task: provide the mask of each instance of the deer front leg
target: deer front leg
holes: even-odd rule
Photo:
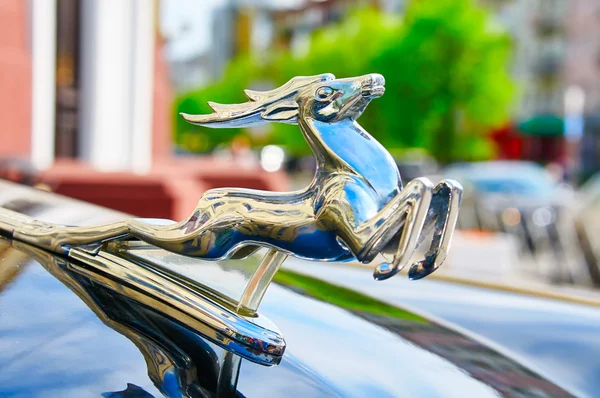
[[[375,280],[384,280],[396,274],[408,264],[418,245],[419,237],[423,228],[428,212],[432,198],[432,184],[427,178],[419,178],[410,182],[397,197],[392,200],[381,212],[383,217],[388,217],[386,210],[389,206],[396,208],[395,214],[391,219],[398,225],[403,221],[404,225],[402,229],[398,246],[394,259],[391,263],[383,263],[378,266],[374,273]],[[392,231],[397,231],[399,228],[388,227]]]
[[[437,185],[433,191],[433,197],[428,211],[424,230],[431,226],[434,228],[432,241],[424,259],[412,265],[409,271],[409,278],[413,280],[422,278],[434,272],[445,261],[450,245],[452,236],[457,222],[460,204],[462,197],[462,186],[457,182],[453,180],[444,180]]]
[[[332,181],[331,185],[325,187],[322,201],[327,204],[320,208],[316,215],[320,226],[324,228],[333,230],[338,237],[355,257],[360,262],[369,263],[382,251],[404,226],[399,249],[412,252],[417,244],[418,232],[422,228],[432,196],[432,184],[427,178],[419,178],[412,181],[382,208],[378,210],[376,200],[369,198],[369,190],[349,179]]]

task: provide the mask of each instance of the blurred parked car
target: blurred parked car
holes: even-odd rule
[[[437,161],[430,155],[421,150],[410,150],[395,158],[403,183],[406,184],[416,178],[433,175],[439,172],[439,167]]]
[[[555,281],[589,284],[591,279],[575,229],[570,207],[574,196],[573,190],[567,185],[559,181],[547,170],[538,164],[522,161],[493,161],[489,162],[461,163],[449,166],[444,172],[445,176],[456,179],[462,183],[465,189],[459,224],[460,229],[480,230],[505,233],[516,235],[521,243],[524,265],[528,265],[536,272]]]
[[[313,176],[316,170],[316,160],[312,154],[305,156],[294,156],[288,155],[285,159],[285,169],[288,173],[295,174],[299,173],[306,174]]]

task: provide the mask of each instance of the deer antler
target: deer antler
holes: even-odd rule
[[[295,100],[295,96],[301,88],[311,84],[334,79],[333,74],[322,74],[322,75],[294,77],[282,86],[269,91],[263,91],[243,90],[249,101],[241,104],[223,104],[208,102],[214,113],[203,115],[194,115],[179,113],[187,122],[198,125],[215,128],[248,127],[261,124],[270,121],[277,121],[294,124],[298,106]]]

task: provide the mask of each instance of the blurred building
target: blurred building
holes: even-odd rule
[[[567,43],[565,50],[563,66],[565,83],[569,85],[577,85],[583,88],[585,95],[585,114],[598,114],[600,110],[600,2],[596,0],[569,0],[569,5],[565,20],[565,32]]]
[[[176,91],[182,91],[201,86],[210,82],[210,78],[211,58],[210,54],[204,53],[195,53],[185,58],[170,60],[169,65],[171,80]]]
[[[518,145],[522,150],[520,157],[546,162],[553,161],[568,163],[579,162],[579,157],[583,155],[583,163],[577,167],[597,169],[600,165],[594,160],[600,152],[600,144],[596,144],[600,135],[599,117],[600,111],[600,3],[596,0],[480,0],[494,11],[500,24],[508,30],[513,40],[513,58],[512,71],[520,86],[520,99],[515,108],[515,115],[523,140]],[[569,91],[581,91],[581,109],[574,113],[565,109]],[[514,130],[511,136],[501,136],[500,142],[510,142],[513,150],[518,133]],[[579,142],[582,138],[587,145],[571,145],[569,141]]]
[[[2,131],[1,157],[17,157],[29,159],[38,169],[46,169],[59,159],[76,159],[101,170],[125,170],[144,172],[149,170],[153,160],[169,154],[169,87],[161,55],[161,41],[156,22],[158,2],[154,1],[136,0],[124,2],[117,0],[34,0],[27,2],[19,0],[4,0],[0,9],[0,28],[2,63],[3,89],[0,93],[4,123]]]
[[[568,16],[565,25],[567,41],[564,63],[564,73],[566,84],[573,88],[579,88],[583,95],[582,123],[583,137],[581,138],[579,168],[583,177],[587,177],[600,169],[600,1],[594,0],[570,0]]]
[[[158,27],[159,2],[155,0],[1,0],[0,5],[0,76],[3,88],[0,92],[0,177],[32,184],[40,183],[58,193],[144,217],[183,218],[192,210],[205,190],[221,186],[245,186],[258,189],[285,190],[288,181],[283,175],[253,168],[232,167],[232,162],[191,159],[174,159],[171,155],[171,85],[165,60],[162,53],[164,43]]]
[[[314,30],[328,24],[339,20],[352,9],[361,6],[369,5],[393,12],[399,12],[406,0],[290,0],[284,1],[262,0],[238,0],[229,2],[224,6],[215,10],[213,21],[213,39],[211,55],[211,76],[215,79],[221,77],[225,67],[233,57],[241,53],[252,53],[258,58],[275,49],[290,49],[294,52],[301,53],[307,49],[310,33]]]
[[[512,71],[521,89],[521,101],[515,109],[520,117],[531,117],[532,115],[549,113],[562,114],[564,87],[562,72],[566,41],[564,22],[568,4],[568,0],[483,0],[486,4],[492,6],[500,23],[508,30],[513,39],[513,58]]]
[[[30,134],[32,98],[31,81],[32,57],[31,50],[30,29],[24,28],[29,25],[29,11],[26,2],[17,0],[3,1],[0,7],[0,64],[2,88],[0,92],[0,119],[2,123],[0,130],[0,157],[10,156],[21,157],[29,157],[31,150],[31,138]]]
[[[563,121],[558,119],[558,127],[549,128],[548,118],[555,119],[563,116],[563,101],[565,84],[562,72],[566,41],[564,18],[568,0],[482,0],[482,2],[494,11],[498,21],[511,35],[513,49],[511,70],[519,86],[519,98],[514,109],[515,124],[496,131],[493,135],[500,148],[500,153],[504,158],[529,159],[541,162],[564,162],[566,150],[565,145]],[[520,127],[536,125],[531,129]]]

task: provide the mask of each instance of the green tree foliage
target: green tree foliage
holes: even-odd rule
[[[508,36],[497,26],[487,12],[471,0],[413,0],[408,6],[403,16],[392,16],[373,9],[361,9],[335,24],[329,25],[313,33],[306,53],[301,55],[286,52],[273,54],[272,58],[259,65],[246,55],[233,61],[222,82],[179,97],[176,110],[193,113],[211,111],[204,103],[208,100],[228,103],[246,101],[241,90],[258,80],[273,82],[273,86],[282,84],[293,76],[331,72],[340,77],[355,76],[375,72],[380,73],[386,77],[386,94],[368,109],[359,122],[387,147],[398,149],[419,147],[431,152],[441,163],[463,158],[470,160],[489,158],[494,151],[485,134],[491,127],[506,121],[515,86],[506,69],[510,48]],[[296,126],[272,125],[272,141],[285,145],[293,152],[300,154],[308,152],[308,148]],[[202,129],[193,130],[177,121],[176,132],[179,141],[186,132],[199,131],[205,134]],[[219,131],[209,135],[214,138],[217,133],[220,140],[228,140],[239,131]]]
[[[243,93],[243,88],[248,87],[252,81],[258,77],[257,69],[248,56],[243,56],[232,61],[224,75],[224,79],[197,90],[185,93],[176,98],[174,104],[175,115],[174,138],[176,145],[186,150],[194,152],[204,152],[211,151],[220,144],[230,142],[236,136],[242,133],[239,129],[223,129],[215,130],[189,124],[179,116],[180,112],[192,114],[207,114],[213,112],[207,103],[210,101],[227,104],[243,102],[248,100]]]

